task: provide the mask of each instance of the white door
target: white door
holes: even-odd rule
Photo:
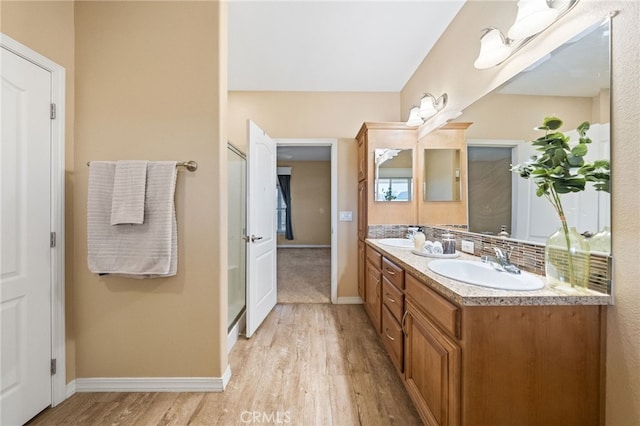
[[[50,240],[51,218],[50,166],[51,134],[50,126],[51,76],[49,72],[2,48],[1,53],[1,124],[1,218],[0,323],[1,356],[0,425],[21,425],[52,403],[51,361],[51,255]]]
[[[249,121],[248,184],[248,260],[248,278],[246,336],[251,337],[275,305],[277,300],[276,261],[276,143],[262,130],[253,122]]]

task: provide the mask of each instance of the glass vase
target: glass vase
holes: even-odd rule
[[[566,228],[560,227],[557,231],[548,238],[546,242],[545,253],[545,270],[547,281],[551,287],[572,292],[584,292],[588,289],[590,262],[590,251],[589,244],[585,238],[577,232],[576,228]]]
[[[594,252],[611,253],[611,234],[610,227],[605,226],[601,231],[597,233],[590,239],[589,243],[591,251]]]

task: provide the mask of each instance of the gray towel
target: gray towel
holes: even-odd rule
[[[176,162],[164,161],[148,162],[145,204],[144,224],[111,226],[110,221],[116,164],[115,162],[92,161],[90,165],[87,213],[88,239],[88,266],[92,272],[102,274],[116,274],[140,278],[163,277],[172,276],[177,273],[177,227],[174,202],[175,186],[177,173]]]
[[[111,212],[111,225],[130,224],[142,224],[144,221],[144,210],[147,168],[147,161],[139,160],[121,160],[116,163]]]

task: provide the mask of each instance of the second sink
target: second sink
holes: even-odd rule
[[[413,241],[407,238],[384,238],[377,241],[381,244],[398,248],[402,248],[413,249],[414,245]]]
[[[536,290],[544,288],[544,282],[538,277],[532,274],[525,272],[518,274],[497,271],[491,265],[477,261],[462,260],[454,259],[438,259],[430,262],[428,266],[432,271],[449,278],[471,284],[486,287],[507,290]]]

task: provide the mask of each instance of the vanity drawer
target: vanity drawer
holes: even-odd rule
[[[381,337],[389,355],[393,363],[400,372],[403,372],[404,362],[404,334],[400,324],[394,317],[386,306],[382,306],[382,332]]]
[[[429,288],[419,280],[407,273],[406,278],[406,286],[405,295],[409,298],[426,314],[447,332],[456,338],[460,338],[460,328],[459,323],[460,309],[455,305],[451,303],[434,291]]]
[[[382,255],[369,246],[367,244],[366,249],[366,256],[367,260],[379,270],[381,269],[382,263]]]
[[[404,274],[404,270],[400,267],[395,264],[387,258],[382,258],[382,271],[384,276],[394,285],[400,289],[405,289]]]
[[[400,322],[404,311],[404,294],[394,285],[390,283],[387,277],[383,277],[383,293],[382,298],[383,302],[398,322]]]

